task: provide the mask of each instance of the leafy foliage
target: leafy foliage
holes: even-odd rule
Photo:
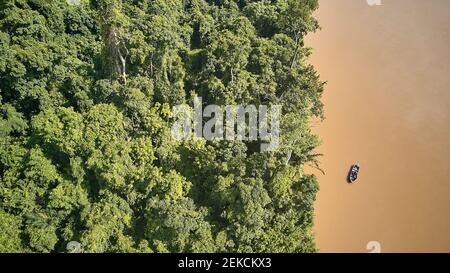
[[[316,250],[312,233],[313,205],[318,187],[315,177],[304,173],[304,165],[318,163],[313,149],[320,143],[309,127],[311,116],[323,117],[321,99],[323,85],[313,67],[306,62],[311,50],[304,46],[304,35],[319,28],[311,13],[318,7],[317,0],[90,0],[71,1],[23,0],[5,0],[0,2],[0,213],[0,252],[65,252],[68,241],[79,241],[83,252],[310,252]],[[281,145],[278,151],[261,153],[255,150],[255,143],[200,140],[176,141],[170,137],[171,106],[184,102],[191,103],[194,95],[201,95],[205,104],[281,104],[283,108]]]

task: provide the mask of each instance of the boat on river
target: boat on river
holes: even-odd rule
[[[360,169],[360,166],[357,164],[355,164],[351,166],[348,176],[348,182],[351,183],[355,183],[357,181]]]

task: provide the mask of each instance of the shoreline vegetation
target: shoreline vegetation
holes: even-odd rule
[[[312,50],[304,46],[304,36],[320,27],[311,14],[318,8],[318,0],[253,1],[249,0],[143,0],[95,0],[87,1],[7,0],[0,3],[0,163],[0,252],[66,252],[68,242],[78,242],[82,252],[316,252],[312,230],[314,215],[313,203],[319,187],[315,176],[304,172],[305,164],[318,166],[318,154],[314,152],[320,141],[310,130],[310,118],[323,118],[321,98],[324,86],[314,68],[306,62]],[[204,104],[227,105],[282,105],[280,143],[275,151],[259,153],[260,142],[192,139],[179,142],[171,137],[172,107],[183,103],[191,105],[196,96],[202,96]]]

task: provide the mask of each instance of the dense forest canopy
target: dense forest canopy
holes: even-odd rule
[[[316,250],[312,233],[313,205],[318,188],[316,178],[304,172],[305,164],[317,165],[318,138],[310,131],[310,118],[323,116],[321,100],[323,85],[313,67],[306,62],[311,50],[304,45],[304,35],[319,28],[311,13],[319,6],[316,0],[46,0],[0,0],[0,252],[66,252],[67,242],[78,241],[83,252],[312,252]],[[259,152],[254,142],[236,141],[208,141],[198,138],[178,142],[171,137],[172,106],[183,103],[190,104],[195,96],[201,96],[204,104],[282,105],[281,141],[277,151]]]

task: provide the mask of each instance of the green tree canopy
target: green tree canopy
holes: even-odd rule
[[[0,156],[0,252],[65,252],[68,241],[79,241],[83,252],[311,252],[316,250],[312,230],[314,212],[313,205],[318,188],[317,178],[304,172],[305,164],[318,164],[315,149],[320,143],[309,127],[311,117],[323,117],[321,98],[324,84],[307,60],[312,50],[304,46],[304,35],[319,28],[311,13],[318,7],[317,0],[87,0],[5,0],[0,3]],[[202,96],[204,104],[227,104],[282,105],[281,142],[277,151],[260,153],[253,142],[239,141],[173,140],[169,126],[173,120],[172,106],[182,103],[192,104],[194,95]]]

